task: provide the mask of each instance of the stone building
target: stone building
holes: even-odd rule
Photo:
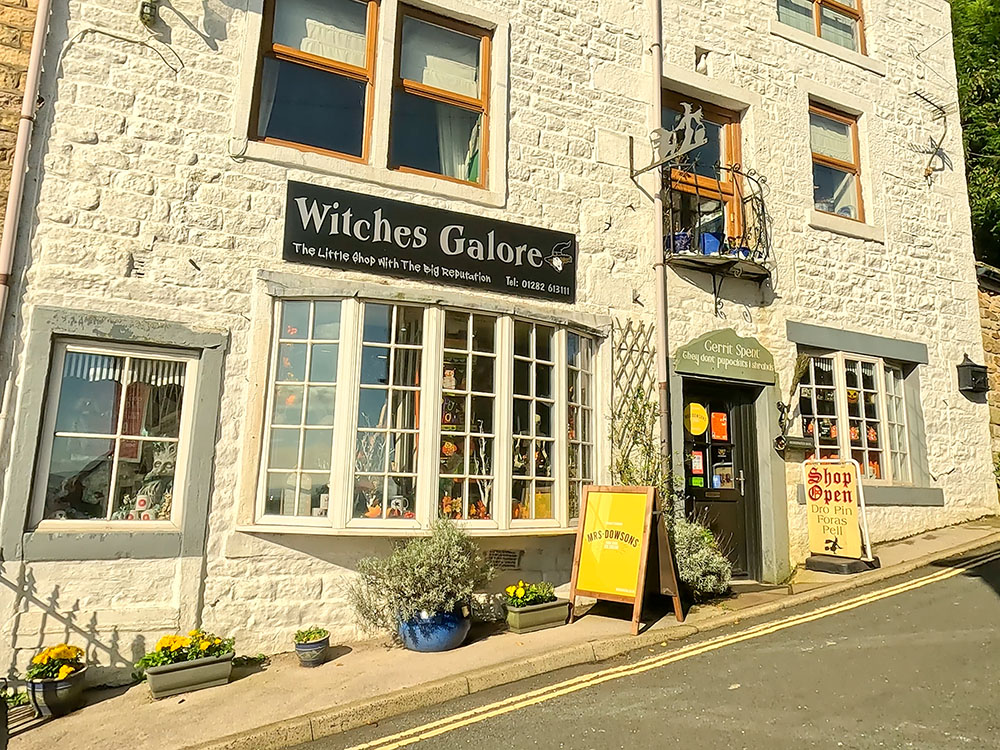
[[[198,625],[233,635],[248,652],[285,650],[303,623],[324,623],[339,640],[358,636],[344,592],[358,558],[425,531],[439,514],[456,519],[516,575],[568,582],[581,487],[610,478],[612,412],[650,390],[658,263],[665,251],[673,459],[693,512],[708,516],[742,576],[778,583],[808,554],[801,466],[806,455],[855,457],[861,464],[875,543],[996,512],[986,404],[959,393],[955,365],[982,354],[960,132],[945,0],[662,2],[662,81],[654,81],[652,1],[264,0],[153,3],[147,32],[132,4],[77,0],[51,7],[35,118],[0,346],[2,506],[0,624],[12,664],[56,637],[87,644],[97,682],[118,679],[159,634]],[[663,126],[659,151],[697,142],[665,175],[663,216],[654,207],[655,169],[631,178],[653,159],[649,133]]]

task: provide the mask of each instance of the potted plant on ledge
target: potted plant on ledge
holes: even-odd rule
[[[412,540],[398,546],[385,558],[372,557],[361,560],[358,566],[359,577],[349,590],[350,598],[361,624],[370,630],[389,630],[396,642],[414,651],[443,651],[462,645],[470,629],[469,608],[473,592],[485,586],[492,579],[493,569],[486,563],[475,542],[449,521],[441,519],[435,522],[431,536]]]
[[[551,582],[525,583],[523,580],[506,588],[507,622],[510,630],[518,634],[531,632],[565,624],[569,615],[569,600],[556,598]]]
[[[157,643],[155,649],[142,657],[135,665],[136,672],[145,674],[153,698],[161,698],[176,694],[229,683],[234,653],[234,639],[217,637],[200,629],[189,631],[188,636],[172,635],[163,636]]]
[[[34,656],[25,674],[28,695],[39,716],[62,716],[76,709],[81,704],[86,668],[83,660],[84,652],[78,647],[63,643],[42,650]]]
[[[325,661],[329,644],[329,631],[323,628],[311,627],[296,632],[294,637],[296,654],[302,667],[317,667],[322,665]]]

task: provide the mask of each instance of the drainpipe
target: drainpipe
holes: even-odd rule
[[[0,335],[4,327],[6,306],[10,290],[10,277],[18,228],[18,222],[25,181],[27,157],[35,120],[36,105],[42,68],[42,62],[51,0],[39,0],[37,10],[31,49],[30,53],[12,166],[11,179],[0,246]]]
[[[669,347],[667,287],[667,277],[664,255],[662,176],[663,167],[654,170],[654,225],[653,236],[656,277],[656,327],[657,335],[656,346],[661,464],[664,478],[670,478],[672,471],[670,414],[670,394],[668,365]],[[652,103],[656,120],[656,127],[660,126],[662,107],[662,83],[663,61],[662,34],[662,0],[651,0],[653,41],[651,45],[652,63]]]

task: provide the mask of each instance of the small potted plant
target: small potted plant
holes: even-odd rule
[[[522,580],[506,588],[507,622],[510,630],[516,633],[526,633],[566,624],[569,614],[569,600],[556,598],[552,584],[547,582],[527,583]]]
[[[43,649],[34,656],[25,674],[28,695],[39,716],[62,716],[78,708],[82,700],[83,686],[86,669],[83,650],[79,647],[62,643],[57,645]]]
[[[189,631],[188,636],[168,635],[161,637],[153,650],[142,657],[135,665],[138,674],[145,674],[152,696],[157,699],[184,692],[225,684],[229,681],[234,653],[234,638],[221,638],[200,629]]]
[[[317,667],[325,662],[329,643],[329,631],[323,628],[311,627],[296,632],[294,637],[296,654],[302,667]]]
[[[469,608],[473,592],[485,586],[494,575],[474,541],[447,519],[438,519],[429,537],[413,539],[396,547],[387,558],[364,558],[358,565],[359,576],[350,589],[350,598],[361,624],[369,630],[388,630],[395,641],[414,651],[443,651],[462,645],[470,629]]]

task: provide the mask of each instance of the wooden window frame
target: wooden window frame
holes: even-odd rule
[[[263,19],[262,40],[258,57],[254,93],[251,108],[249,139],[257,141],[294,148],[301,151],[332,156],[357,163],[368,163],[370,156],[370,146],[374,108],[374,94],[376,46],[378,37],[378,0],[359,0],[367,5],[366,26],[366,64],[364,68],[307,53],[273,42],[274,19],[276,4],[282,0],[265,0]],[[365,83],[365,110],[362,135],[362,152],[360,156],[281,139],[259,136],[260,96],[264,62],[266,58],[295,63]]]
[[[699,175],[671,168],[669,178],[672,189],[707,199],[717,199],[725,205],[726,234],[730,237],[740,237],[743,230],[740,206],[741,199],[737,176],[727,169],[720,169],[720,181]],[[682,102],[701,108],[704,117],[714,124],[722,126],[723,163],[719,167],[732,167],[742,163],[740,114],[666,90],[662,94],[662,104],[680,112]],[[664,210],[672,210],[672,206],[667,206]]]
[[[812,0],[815,30],[816,38],[824,39],[821,32],[822,26],[822,9],[825,7],[852,18],[857,22],[858,34],[858,49],[851,51],[856,51],[863,55],[867,55],[865,36],[865,26],[861,0],[857,0],[857,9],[836,0]]]
[[[810,148],[812,163],[818,164],[853,174],[855,178],[855,187],[857,195],[858,217],[847,217],[840,214],[822,210],[815,207],[815,187],[813,191],[813,209],[821,213],[863,223],[865,222],[865,212],[863,199],[860,162],[860,144],[858,132],[858,117],[845,114],[829,107],[814,103],[810,103],[809,114],[823,117],[849,126],[853,155],[853,161],[849,162],[812,151],[811,132],[810,133]]]
[[[485,187],[487,183],[489,144],[489,96],[492,41],[492,31],[451,19],[410,6],[400,5],[394,40],[395,47],[393,79],[393,106],[395,106],[396,92],[399,91],[479,113],[481,117],[480,131],[480,172],[478,181],[465,180],[425,170],[392,163],[392,126],[390,117],[389,148],[389,168],[400,172],[431,177],[458,184]],[[480,96],[476,99],[408,79],[404,79],[401,74],[403,20],[408,17],[414,18],[433,25],[469,36],[480,38]]]

